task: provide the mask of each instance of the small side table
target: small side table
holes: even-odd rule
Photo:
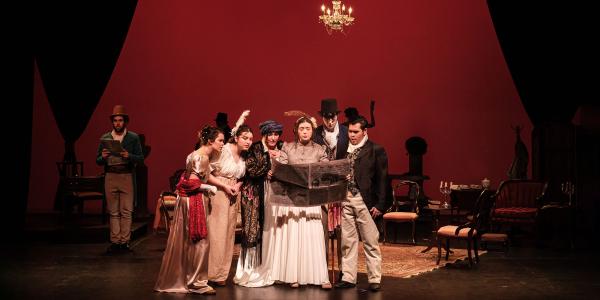
[[[440,228],[439,223],[440,216],[442,211],[451,211],[451,207],[446,208],[440,205],[430,204],[426,205],[428,206],[423,207],[424,210],[431,210],[434,223],[434,227],[431,234],[430,242],[427,248],[421,251],[421,253],[429,252],[432,248],[436,247],[435,242],[437,234],[437,232]]]

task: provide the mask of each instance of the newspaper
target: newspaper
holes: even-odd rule
[[[277,162],[273,162],[273,176],[270,183],[269,196],[271,202],[280,205],[307,207],[310,206],[317,206],[329,203],[342,201],[346,197],[347,189],[347,176],[350,172],[350,164],[348,160],[344,159],[328,162],[324,162],[305,164],[296,164],[290,165]]]

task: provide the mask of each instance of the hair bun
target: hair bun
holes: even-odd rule
[[[201,144],[203,144],[208,140],[212,127],[209,125],[205,125],[201,130],[198,137],[200,140]]]

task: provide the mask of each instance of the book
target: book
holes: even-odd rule
[[[103,149],[107,149],[110,153],[110,155],[107,159],[107,165],[109,166],[122,165],[127,163],[127,160],[121,157],[120,153],[125,151],[120,142],[116,140],[106,139],[101,139],[101,144]]]
[[[105,149],[109,150],[111,153],[111,155],[120,156],[120,153],[124,151],[122,147],[120,142],[116,140],[105,139],[101,139],[102,148]]]

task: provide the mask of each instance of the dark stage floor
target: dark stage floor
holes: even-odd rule
[[[104,254],[107,243],[85,243],[53,242],[42,240],[2,245],[0,251],[0,299],[129,299],[133,300],[158,299],[197,299],[201,298],[220,299],[308,299],[312,300],[331,299],[487,299],[600,299],[600,258],[592,251],[512,246],[508,254],[501,252],[489,252],[481,257],[481,263],[470,270],[464,261],[408,279],[384,277],[382,283],[382,291],[375,293],[364,290],[367,286],[365,274],[360,275],[358,287],[354,289],[324,291],[317,287],[306,287],[292,290],[286,286],[275,286],[263,288],[243,288],[231,284],[224,288],[218,288],[216,296],[156,293],[152,290],[159,268],[166,238],[165,234],[147,234],[139,237],[132,244],[134,250],[132,254],[109,256]]]

